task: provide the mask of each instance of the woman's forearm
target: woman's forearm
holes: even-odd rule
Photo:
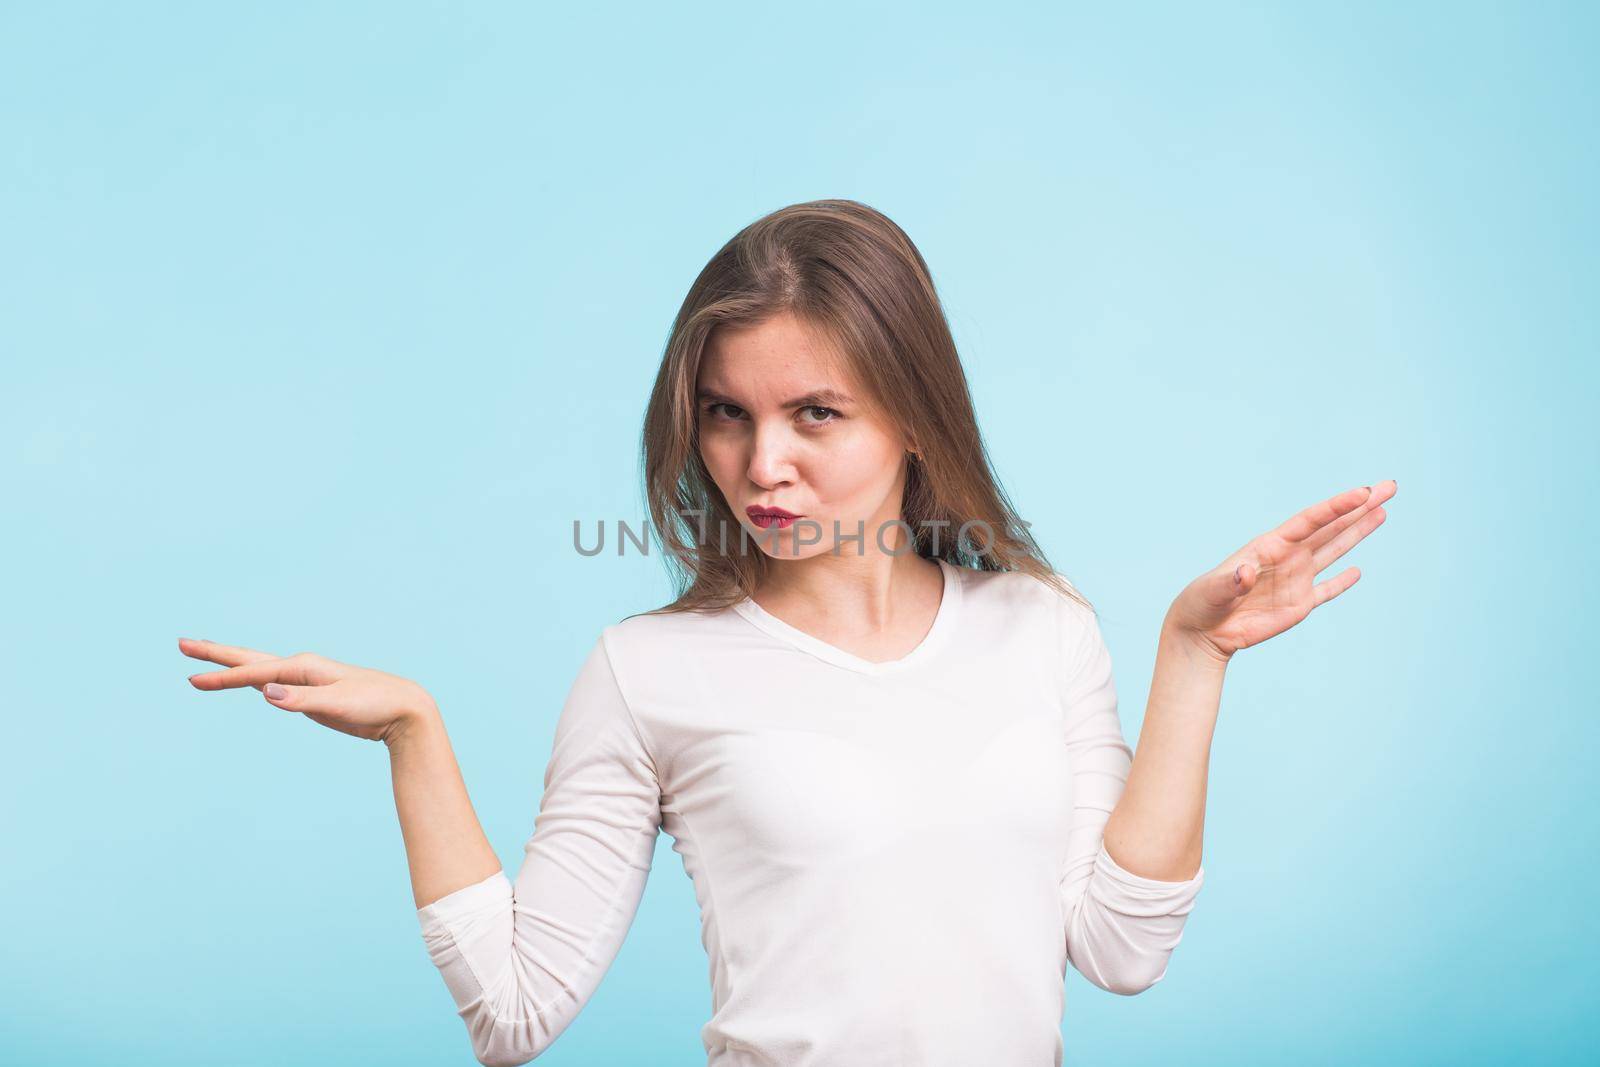
[[[502,867],[475,814],[439,712],[433,708],[418,713],[388,743],[395,801],[409,866],[415,902],[419,909],[458,889],[483,881]]]
[[[1200,869],[1210,747],[1216,723],[1227,662],[1164,621],[1154,669],[1149,700],[1125,789],[1104,829],[1104,845],[1111,857],[1129,872],[1152,879],[1178,881],[1191,879]]]

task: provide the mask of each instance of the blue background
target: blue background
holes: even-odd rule
[[[464,1030],[419,938],[383,749],[274,710],[254,691],[194,692],[178,635],[327,656],[417,678],[440,701],[480,818],[510,871],[521,861],[561,700],[600,627],[668,598],[659,558],[578,556],[570,524],[643,518],[635,458],[640,418],[672,316],[700,265],[737,229],[777,206],[826,196],[862,199],[904,226],[934,269],[1000,476],[1055,563],[1097,604],[1115,658],[1126,732],[1137,735],[1162,612],[1185,583],[1296,510],[1350,486],[1398,478],[1389,522],[1341,562],[1363,568],[1355,588],[1233,665],[1213,754],[1203,897],[1163,984],[1121,999],[1068,975],[1068,1064],[1579,1063],[1597,1048],[1595,609],[1597,9],[1587,3],[1044,7],[672,4],[533,11],[529,5],[8,4],[0,16],[0,316],[5,561],[0,990],[6,1060],[35,1063],[473,1063]],[[710,986],[690,884],[664,836],[640,916],[601,990],[541,1063],[700,1065]]]

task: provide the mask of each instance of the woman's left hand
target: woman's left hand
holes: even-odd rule
[[[1272,531],[1258,536],[1184,589],[1169,609],[1165,625],[1178,636],[1193,639],[1198,647],[1226,664],[1237,650],[1256,645],[1298,624],[1315,608],[1350,588],[1361,576],[1354,565],[1326,581],[1314,584],[1314,577],[1381,525],[1387,516],[1381,505],[1397,492],[1397,483],[1391,479],[1372,486],[1347,490],[1302,511]]]

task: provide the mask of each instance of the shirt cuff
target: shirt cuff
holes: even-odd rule
[[[1204,881],[1204,867],[1198,868],[1193,878],[1181,881],[1164,881],[1137,875],[1125,869],[1114,860],[1102,842],[1095,861],[1096,870],[1100,873],[1104,885],[1112,891],[1118,910],[1128,914],[1157,915],[1173,914],[1186,909],[1192,904]]]
[[[450,925],[465,917],[498,911],[513,897],[512,887],[502,868],[482,880],[454,891],[417,910],[418,920],[424,935],[429,936],[444,932]]]

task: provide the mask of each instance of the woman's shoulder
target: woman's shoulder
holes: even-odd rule
[[[1015,634],[1028,630],[1051,634],[1057,640],[1072,641],[1097,625],[1096,611],[1073,582],[1058,571],[1049,571],[1054,583],[1042,575],[1023,570],[991,571],[969,570],[964,578],[964,593],[968,615],[982,625]]]
[[[666,606],[632,613],[603,628],[607,630],[654,637],[691,636],[703,636],[706,632],[726,623],[734,614],[734,608],[694,610],[669,610]]]
[[[1025,570],[990,571],[967,568],[964,572],[963,581],[967,595],[992,602],[1002,607],[1021,608],[1027,607],[1055,609],[1063,603],[1077,603],[1066,590],[1076,591],[1076,586],[1060,572],[1051,571],[1052,575],[1060,587],[1053,585],[1042,576]]]
[[[739,623],[732,607],[708,611],[669,611],[662,609],[647,610],[630,614],[602,628],[601,639],[613,656],[622,655],[667,662],[705,650],[708,643],[721,634],[737,632]]]

